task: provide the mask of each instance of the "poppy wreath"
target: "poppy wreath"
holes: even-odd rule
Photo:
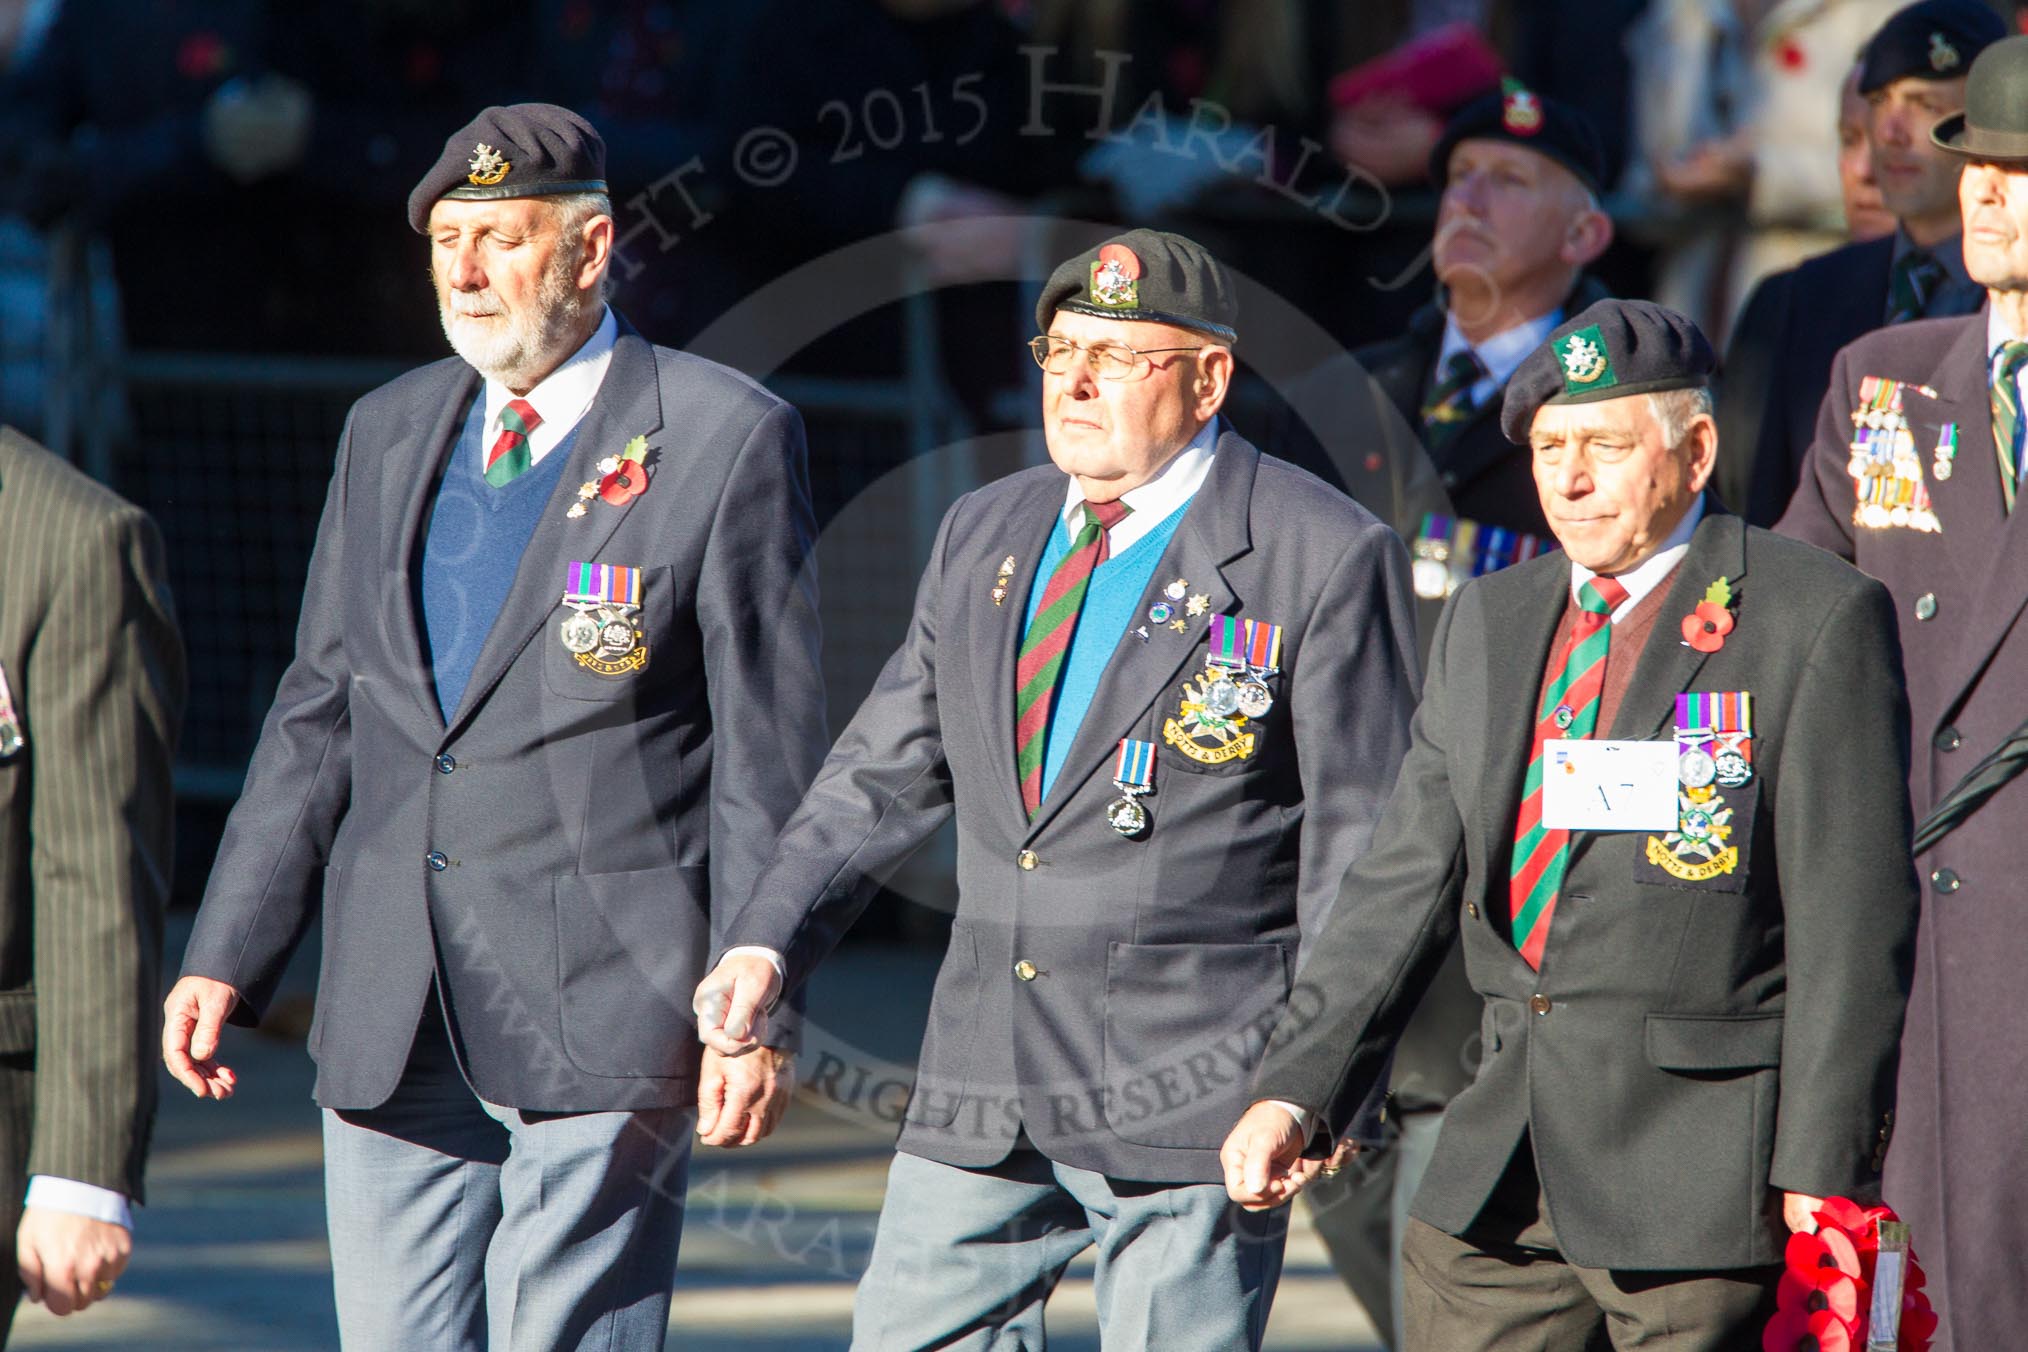
[[[1893,1210],[1884,1206],[1862,1208],[1848,1199],[1832,1197],[1813,1215],[1820,1228],[1813,1234],[1792,1233],[1787,1244],[1784,1269],[1777,1286],[1777,1310],[1763,1334],[1762,1352],[1863,1352],[1867,1344],[1881,1221],[1899,1220]],[[1911,1247],[1905,1259],[1897,1352],[1927,1352],[1938,1321],[1925,1294],[1926,1278]]]

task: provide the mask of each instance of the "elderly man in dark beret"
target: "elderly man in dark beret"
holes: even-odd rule
[[[453,137],[410,199],[410,224],[426,237],[444,328],[455,355],[363,396],[346,422],[307,585],[297,642],[222,844],[166,1016],[163,1053],[173,1075],[199,1097],[228,1098],[236,1078],[218,1059],[220,1023],[257,1021],[296,946],[321,913],[322,963],[313,1031],[340,1335],[357,1349],[658,1349],[663,1345],[694,1114],[706,1142],[738,1145],[766,1133],[787,1091],[787,1053],[770,1048],[736,1061],[698,1050],[689,997],[731,904],[749,895],[770,839],[804,790],[824,745],[803,428],[795,411],[737,372],[644,342],[603,300],[614,237],[598,133],[565,108],[492,107]]]
[[[1109,1347],[1256,1349],[1280,1270],[1284,1215],[1248,1216],[1226,1203],[1216,1147],[1240,1108],[1267,1028],[1301,1000],[1296,971],[1351,862],[1361,854],[1405,746],[1416,668],[1405,550],[1386,526],[1314,477],[1259,453],[1219,417],[1234,374],[1234,282],[1196,243],[1137,229],[1065,262],[1048,281],[1036,311],[1048,463],[971,492],[945,515],[907,634],[782,836],[772,863],[725,937],[767,952],[728,956],[698,992],[700,1026],[712,1047],[739,1053],[768,1028],[761,1011],[806,980],[888,873],[956,810],[960,899],[854,1325],[856,1349],[1041,1347],[1044,1301],[1074,1256],[1096,1245],[1101,1314]]]
[[[1607,1334],[1615,1347],[1716,1352],[1759,1346],[1789,1229],[1809,1227],[1822,1198],[1878,1189],[1913,945],[1916,892],[1908,857],[1907,708],[1887,591],[1817,551],[1746,526],[1705,493],[1716,451],[1706,341],[1684,318],[1645,302],[1605,301],[1566,321],[1515,375],[1502,410],[1506,435],[1530,446],[1538,492],[1561,551],[1472,581],[1455,594],[1437,631],[1410,752],[1371,848],[1353,868],[1305,973],[1328,998],[1277,1029],[1225,1156],[1230,1195],[1250,1207],[1284,1201],[1383,1071],[1387,1050],[1452,938],[1462,932],[1468,976],[1483,999],[1483,1057],[1474,1081],[1452,1100],[1404,1245],[1407,1346],[1427,1352],[1579,1348]],[[1295,1104],[1322,1120],[1316,1133],[1271,1099]]]

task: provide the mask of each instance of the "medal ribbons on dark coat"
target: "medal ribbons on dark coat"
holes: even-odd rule
[[[1106,810],[1107,824],[1124,839],[1136,839],[1146,834],[1151,824],[1150,813],[1138,799],[1152,791],[1154,784],[1155,747],[1153,743],[1136,739],[1121,739],[1116,760],[1114,783],[1122,796],[1109,804]]]
[[[647,663],[649,652],[643,632],[635,625],[641,606],[642,577],[638,567],[571,561],[567,570],[567,586],[561,602],[573,612],[561,622],[560,640],[580,666],[602,677],[620,677],[639,672]]]
[[[1867,529],[1901,528],[1936,534],[1941,528],[1931,503],[1914,434],[1901,405],[1905,388],[1934,398],[1934,390],[1870,374],[1859,383],[1859,404],[1850,412],[1854,427],[1848,464],[1855,495],[1854,525]],[[1956,452],[1955,424],[1945,426],[1948,449],[1942,440],[1936,449],[1937,478],[1949,478],[1949,464]]]
[[[1752,782],[1752,705],[1750,692],[1733,692],[1688,692],[1677,695],[1675,738],[1678,770],[1678,820],[1677,829],[1659,837],[1650,835],[1644,848],[1647,861],[1681,882],[1705,882],[1737,872],[1742,854],[1735,835],[1750,824],[1737,821],[1721,790],[1741,790]]]
[[[1425,600],[1443,600],[1472,578],[1525,561],[1556,547],[1554,541],[1504,528],[1487,526],[1471,520],[1426,513],[1411,547],[1414,594]]]
[[[1255,750],[1256,734],[1245,730],[1249,721],[1265,717],[1275,704],[1267,679],[1279,673],[1282,637],[1281,625],[1223,615],[1211,617],[1207,638],[1206,666],[1194,683],[1184,682],[1178,715],[1164,721],[1163,739],[1195,762],[1209,765],[1250,757]]]

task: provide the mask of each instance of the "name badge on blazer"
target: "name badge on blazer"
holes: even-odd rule
[[[647,665],[650,649],[638,624],[642,601],[642,574],[638,567],[572,560],[568,566],[563,603],[574,612],[563,620],[558,637],[579,666],[602,677],[617,678],[639,673]]]

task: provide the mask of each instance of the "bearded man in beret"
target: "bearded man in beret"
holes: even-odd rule
[[[664,1343],[693,1120],[706,1142],[735,1146],[766,1133],[787,1094],[786,1013],[766,1048],[734,1062],[698,1049],[689,997],[731,904],[748,896],[774,832],[800,796],[824,744],[804,436],[797,412],[734,371],[647,343],[604,303],[614,235],[599,134],[569,110],[538,104],[489,109],[455,135],[409,199],[409,224],[426,238],[445,331],[455,354],[362,397],[346,421],[310,571],[296,646],[227,829],[167,1013],[163,1051],[171,1072],[198,1097],[226,1098],[237,1081],[218,1057],[221,1022],[256,1022],[307,928],[322,919],[322,966],[311,1042],[323,1115],[328,1208],[341,1340],[354,1349],[660,1349]]]

